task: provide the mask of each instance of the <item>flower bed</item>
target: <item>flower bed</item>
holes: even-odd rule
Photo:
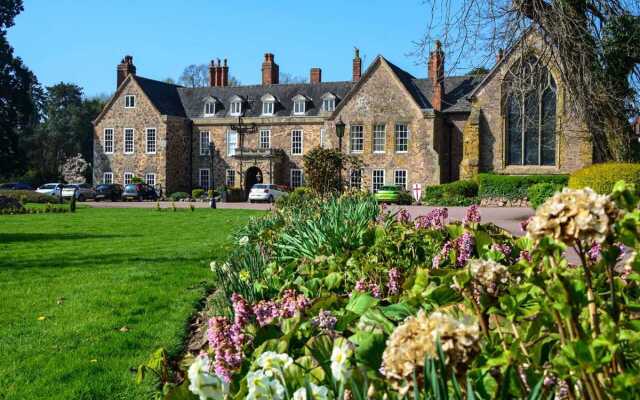
[[[481,223],[477,207],[470,207],[463,221],[450,221],[446,209],[437,209],[412,221],[406,211],[390,214],[369,197],[347,196],[327,201],[308,198],[303,207],[282,209],[253,221],[236,235],[237,247],[225,263],[210,265],[220,288],[211,303],[216,312],[208,321],[208,344],[201,352],[186,358],[187,374],[171,371],[162,352],[140,370],[139,378],[153,368],[169,398],[232,399],[301,399],[430,398],[434,399],[547,398],[638,398],[640,378],[639,261],[635,251],[622,262],[621,245],[634,250],[640,247],[640,213],[635,188],[619,183],[611,196],[601,196],[589,190],[565,191],[550,198],[526,225],[527,237],[515,238],[494,225]],[[572,246],[580,256],[581,264],[572,266],[563,253]]]

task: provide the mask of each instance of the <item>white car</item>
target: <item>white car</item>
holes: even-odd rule
[[[60,195],[60,190],[64,184],[60,183],[47,183],[37,188],[36,192],[39,193],[53,196],[57,196],[56,197]]]
[[[287,194],[280,186],[271,184],[255,184],[251,189],[248,196],[250,204],[257,201],[264,201],[272,203],[280,197]]]
[[[81,184],[68,184],[63,186],[62,193],[62,198],[70,198],[75,195],[77,201],[84,201],[87,199],[91,199],[95,198],[96,193],[90,184],[85,183]]]

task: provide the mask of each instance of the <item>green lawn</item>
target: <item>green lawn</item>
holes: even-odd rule
[[[76,214],[49,214],[0,216],[0,399],[139,399],[148,397],[149,387],[136,386],[131,368],[146,360],[153,350],[162,346],[175,353],[180,351],[186,332],[186,324],[211,282],[209,264],[211,260],[222,259],[230,245],[229,234],[259,212],[235,210],[157,211],[150,209],[102,209],[80,208]],[[128,332],[120,331],[126,325]]]

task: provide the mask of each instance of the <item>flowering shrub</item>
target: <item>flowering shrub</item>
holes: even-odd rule
[[[550,198],[524,226],[527,235],[517,238],[492,224],[482,224],[478,208],[470,207],[463,221],[450,221],[445,208],[412,220],[403,213],[392,214],[376,207],[373,213],[366,198],[355,197],[311,204],[302,210],[282,210],[253,222],[235,237],[243,242],[224,264],[211,265],[223,288],[217,314],[209,319],[208,344],[192,363],[186,376],[164,386],[173,399],[181,391],[192,398],[229,399],[386,399],[419,398],[443,399],[544,398],[632,399],[640,397],[640,255],[640,198],[634,186],[618,183],[612,194],[604,197],[589,190],[566,190]],[[325,213],[336,219],[342,211],[341,231],[356,241],[350,244],[336,240],[337,228],[321,229],[316,222]],[[292,232],[304,232],[295,243]],[[303,225],[316,227],[305,231]]]

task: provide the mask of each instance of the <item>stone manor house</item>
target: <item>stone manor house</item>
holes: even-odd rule
[[[374,191],[383,185],[394,184],[409,188],[413,184],[432,185],[471,177],[479,172],[510,174],[566,173],[592,163],[592,146],[584,126],[565,109],[566,97],[559,75],[552,67],[542,69],[544,77],[532,91],[519,95],[508,89],[512,81],[512,65],[539,61],[535,46],[527,46],[526,52],[518,47],[499,54],[493,67],[486,76],[445,76],[445,54],[437,42],[428,62],[427,77],[415,77],[381,56],[377,56],[363,74],[359,52],[355,49],[351,81],[323,82],[321,68],[310,68],[309,83],[279,84],[279,65],[273,54],[265,53],[261,68],[262,83],[258,85],[230,86],[228,62],[212,61],[209,67],[209,87],[188,88],[138,76],[131,56],[126,56],[117,67],[117,90],[95,121],[93,182],[128,184],[136,176],[168,193],[224,185],[246,189],[259,182],[297,187],[304,184],[303,156],[315,147],[337,148],[336,121],[345,123],[342,151],[359,157],[364,161],[362,170],[345,171],[345,182],[352,186]],[[239,117],[244,126],[254,126],[253,133],[238,133]],[[537,43],[535,34],[522,39]],[[210,143],[214,144],[214,154],[210,154]]]

